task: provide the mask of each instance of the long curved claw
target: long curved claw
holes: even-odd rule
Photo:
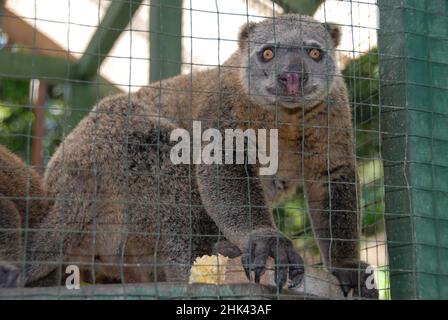
[[[280,291],[290,278],[290,287],[294,287],[300,284],[303,278],[304,271],[303,260],[299,254],[295,250],[291,241],[276,230],[262,230],[264,231],[255,232],[250,235],[248,244],[242,255],[242,263],[247,277],[251,282],[252,278],[252,270],[254,273],[254,281],[259,284],[261,276],[264,272],[268,257],[274,258],[275,264],[275,283]]]

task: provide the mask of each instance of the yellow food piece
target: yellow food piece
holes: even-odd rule
[[[219,254],[218,256],[214,255],[210,256],[206,255],[196,258],[191,269],[189,283],[221,284],[223,284],[225,280],[225,274],[228,258],[224,256]]]

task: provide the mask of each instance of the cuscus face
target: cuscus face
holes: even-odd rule
[[[293,14],[265,20],[259,23],[250,23],[242,28],[239,39],[244,67],[241,70],[241,81],[251,99],[257,104],[268,107],[279,105],[284,108],[293,109],[310,107],[318,104],[327,98],[336,77],[340,76],[335,59],[335,46],[339,44],[340,34],[339,28],[333,25],[320,23],[310,17]]]

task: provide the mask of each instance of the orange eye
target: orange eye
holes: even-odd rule
[[[268,61],[272,59],[274,56],[274,52],[270,49],[265,49],[263,52],[263,57],[264,61]]]
[[[309,56],[313,59],[315,60],[319,60],[321,57],[321,52],[320,50],[313,48],[315,49],[310,49],[308,52]]]

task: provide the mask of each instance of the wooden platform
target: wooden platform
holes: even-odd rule
[[[48,287],[32,288],[0,289],[0,299],[259,299],[263,300],[292,299],[296,300],[313,299],[344,299],[335,278],[320,268],[308,268],[301,286],[294,289],[285,289],[279,292],[275,286],[266,284],[272,276],[268,271],[262,285],[250,283],[231,283],[223,285],[201,284],[191,284],[167,282],[136,284],[116,284],[86,285],[77,290],[69,290],[65,287]]]

